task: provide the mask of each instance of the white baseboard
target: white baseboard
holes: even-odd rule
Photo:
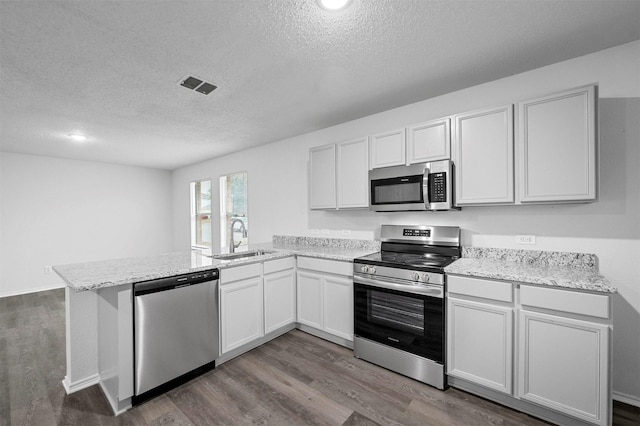
[[[98,374],[94,374],[74,383],[70,383],[66,375],[62,383],[67,394],[70,394],[76,392],[94,385],[100,383],[100,377]]]
[[[640,397],[634,396],[629,395],[615,391],[612,391],[612,399],[614,400],[640,408]]]
[[[0,294],[0,298],[10,297],[15,296],[34,293],[51,290],[63,288],[65,287],[65,285],[55,284],[57,285],[38,288],[34,288],[12,292]]]

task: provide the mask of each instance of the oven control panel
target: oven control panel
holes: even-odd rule
[[[404,228],[403,231],[403,236],[406,237],[427,237],[427,238],[431,236],[431,229],[420,229]]]
[[[405,269],[390,267],[369,265],[365,264],[354,263],[354,274],[367,275],[373,279],[377,278],[384,279],[384,277],[392,278],[398,280],[410,281],[414,283],[442,285],[444,284],[444,274],[440,273],[415,271]]]

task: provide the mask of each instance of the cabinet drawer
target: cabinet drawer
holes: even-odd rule
[[[292,269],[294,266],[294,257],[288,257],[286,258],[278,259],[266,261],[264,263],[264,274],[276,272],[288,269]]]
[[[475,278],[455,276],[448,276],[447,283],[449,293],[453,293],[489,299],[506,302],[513,302],[512,284],[504,282]]]
[[[221,269],[220,274],[220,284],[222,285],[239,280],[257,276],[260,276],[262,273],[262,263],[255,263],[247,265]]]
[[[353,276],[353,262],[348,262],[314,258],[299,256],[297,260],[297,264],[298,268],[313,270],[335,274],[349,276]]]
[[[610,318],[610,303],[609,296],[605,295],[577,292],[569,290],[557,289],[522,285],[520,289],[520,301],[521,305],[547,309],[608,319]]]

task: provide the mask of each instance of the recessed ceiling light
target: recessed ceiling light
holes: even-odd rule
[[[78,142],[84,142],[88,140],[88,139],[86,136],[78,134],[68,134],[67,136],[71,139]]]
[[[331,11],[335,11],[340,10],[346,7],[350,1],[351,0],[318,0],[320,6],[327,10]]]

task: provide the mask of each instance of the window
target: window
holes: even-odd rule
[[[191,182],[190,186],[191,202],[191,244],[192,248],[206,249],[210,249],[212,245],[211,210],[211,180],[202,180],[200,181]]]
[[[239,172],[220,177],[220,223],[221,249],[227,248],[229,252],[247,251],[248,247],[248,228],[247,201],[247,172]]]

